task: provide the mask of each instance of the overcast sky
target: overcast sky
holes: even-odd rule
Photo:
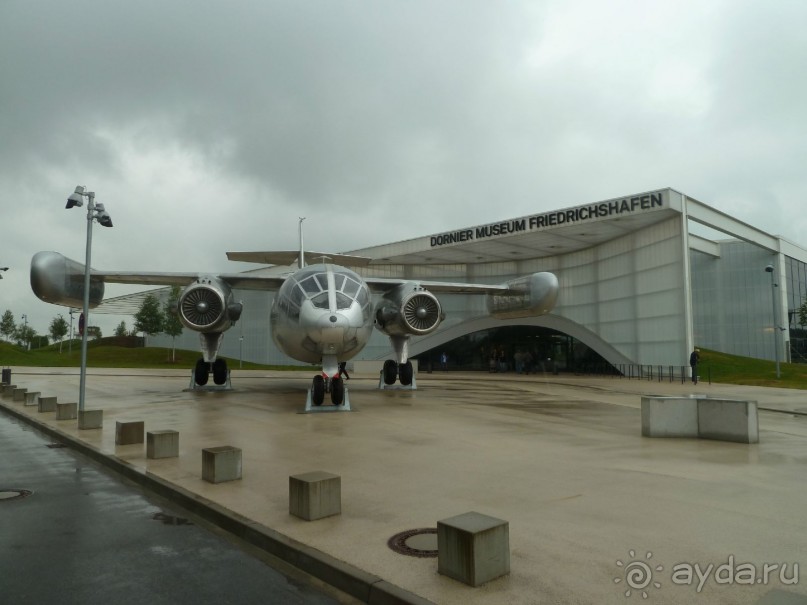
[[[86,185],[112,215],[114,229],[93,228],[93,267],[109,270],[178,271],[236,271],[248,267],[226,261],[227,250],[296,249],[298,216],[305,216],[307,248],[343,251],[670,186],[758,227],[806,246],[807,138],[807,34],[807,2],[727,0],[532,0],[216,1],[0,0],[0,266],[10,266],[0,282],[0,313],[9,308],[18,320],[24,312],[36,331],[46,335],[51,319],[67,310],[38,301],[29,288],[30,258],[38,250],[56,250],[81,261],[85,253],[86,222],[84,209],[64,210],[65,200],[77,184]],[[97,316],[106,336],[119,323]],[[127,293],[124,286],[108,286],[107,295]]]

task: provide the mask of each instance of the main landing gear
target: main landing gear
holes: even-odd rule
[[[305,412],[324,411],[351,411],[349,399],[343,378],[338,375],[328,378],[320,374],[313,377],[311,389],[308,394]],[[325,400],[326,393],[330,395],[331,406],[322,407]]]
[[[414,388],[414,372],[411,360],[400,364],[393,360],[386,360],[381,373],[381,377],[384,385],[390,386],[395,384],[396,380],[399,380],[402,386]],[[378,387],[383,388],[380,383]]]
[[[196,363],[193,372],[190,389],[195,389],[204,387],[208,384],[211,373],[212,375],[214,384],[219,387],[230,388],[230,376],[226,360],[219,358],[211,363],[205,361],[204,358],[199,358]],[[216,387],[209,387],[208,388],[213,389]]]

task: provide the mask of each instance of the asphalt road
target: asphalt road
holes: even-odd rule
[[[214,528],[201,526],[198,520],[129,484],[69,448],[50,448],[48,437],[6,415],[0,416],[0,603],[119,604],[222,604],[226,603],[331,604],[355,602],[278,561],[267,561],[267,556],[231,541]],[[20,489],[31,494],[14,497]]]

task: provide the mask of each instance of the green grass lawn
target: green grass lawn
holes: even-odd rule
[[[185,369],[192,370],[201,352],[177,349],[173,361],[171,348],[117,346],[109,343],[115,339],[101,339],[88,342],[87,359],[87,367],[110,368]],[[66,340],[61,346],[57,344],[29,351],[15,345],[0,341],[0,366],[56,367],[80,367],[81,340],[74,340],[71,347]],[[242,363],[243,369],[310,370],[310,366],[276,366],[251,363],[246,361]],[[230,369],[239,369],[239,359],[226,358]]]

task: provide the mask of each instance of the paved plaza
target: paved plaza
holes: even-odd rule
[[[55,415],[4,397],[2,408],[46,427],[57,437],[79,441],[99,453],[251,525],[345,566],[345,572],[410,602],[430,602],[449,605],[563,603],[807,603],[807,580],[800,577],[807,555],[807,392],[781,389],[569,376],[438,372],[417,375],[418,390],[378,390],[378,376],[356,373],[348,383],[352,412],[304,414],[305,393],[314,372],[233,371],[231,392],[188,392],[189,372],[89,369],[85,409],[103,409],[103,428],[79,431],[76,420],[55,420]],[[437,573],[437,558],[406,556],[389,548],[388,539],[402,531],[436,527],[437,522],[472,510],[509,522],[510,574],[475,588]],[[641,436],[641,396],[693,394],[758,401],[760,441],[753,445],[694,439],[655,439]],[[323,470],[341,476],[341,514],[313,521],[289,515],[289,476]],[[12,384],[67,402],[78,401],[78,369],[12,368]],[[144,444],[115,446],[116,422],[142,421],[146,431],[179,431],[179,457],[149,460]],[[227,445],[243,449],[243,479],[217,484],[202,481],[202,449]],[[428,536],[422,536],[421,549],[428,550]]]

